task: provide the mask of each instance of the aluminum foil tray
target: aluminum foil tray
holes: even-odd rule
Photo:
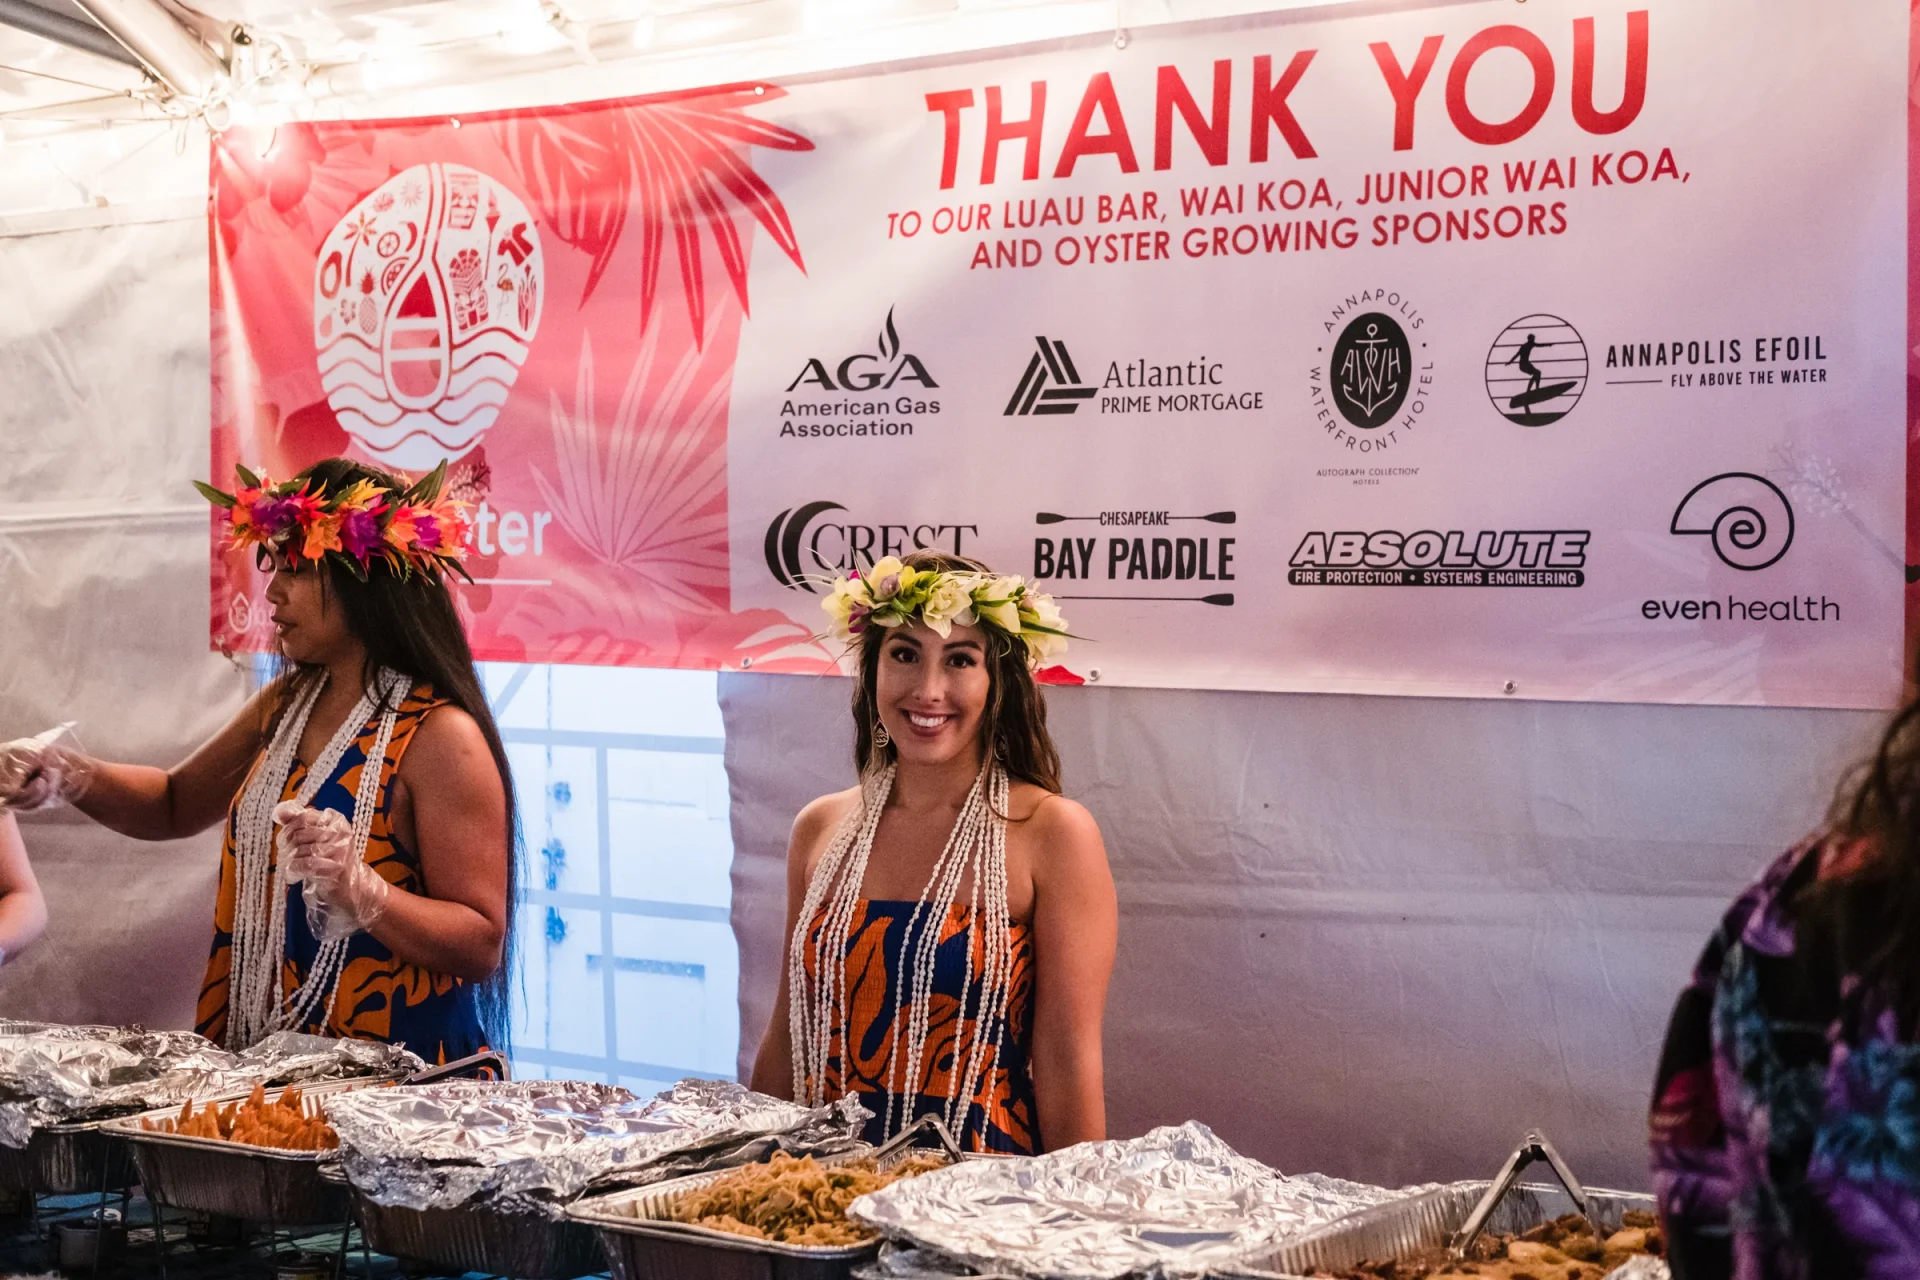
[[[30,1189],[38,1195],[73,1195],[125,1190],[136,1182],[135,1169],[129,1147],[124,1138],[104,1132],[105,1120],[60,1124],[35,1131],[24,1150],[4,1149],[14,1158],[7,1162],[17,1168],[26,1167]]]
[[[587,1225],[528,1214],[509,1214],[483,1206],[470,1205],[452,1209],[416,1209],[382,1206],[356,1190],[352,1195],[355,1215],[369,1248],[377,1252],[427,1264],[451,1275],[475,1272],[517,1280],[567,1280],[606,1269],[599,1239]]]
[[[1388,1259],[1447,1244],[1491,1185],[1487,1180],[1454,1184],[1363,1210],[1291,1241],[1266,1257],[1214,1274],[1248,1280],[1298,1280],[1313,1271],[1352,1268],[1364,1261]],[[1517,1234],[1576,1209],[1570,1196],[1558,1186],[1523,1184],[1504,1197],[1487,1223],[1487,1230]],[[1648,1195],[1588,1188],[1587,1193],[1602,1228],[1618,1229],[1624,1212],[1635,1209],[1653,1211],[1656,1202]]]
[[[878,1252],[880,1237],[863,1244],[839,1247],[802,1246],[758,1240],[720,1230],[672,1221],[672,1207],[680,1195],[709,1185],[736,1170],[718,1170],[575,1202],[567,1211],[569,1218],[597,1229],[616,1280],[849,1280],[855,1265]],[[903,1146],[880,1155],[877,1164],[882,1169],[926,1148]],[[871,1148],[818,1158],[821,1165],[834,1165],[873,1156]]]
[[[30,1191],[33,1185],[33,1161],[27,1150],[23,1149],[0,1146],[0,1194]]]
[[[334,1160],[335,1152],[287,1151],[234,1142],[144,1129],[141,1122],[175,1117],[179,1109],[170,1107],[107,1122],[104,1129],[130,1143],[142,1184],[155,1204],[279,1226],[308,1226],[346,1222],[351,1215],[350,1200],[344,1187],[322,1180],[319,1167]],[[327,1095],[398,1082],[392,1077],[353,1079],[303,1089],[303,1112],[312,1116],[321,1110]],[[277,1101],[285,1090],[270,1090],[268,1101]]]

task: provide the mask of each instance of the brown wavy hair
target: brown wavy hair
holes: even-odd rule
[[[983,626],[988,641],[986,663],[989,676],[989,694],[981,725],[981,744],[998,758],[1011,780],[1029,783],[1057,795],[1062,791],[1060,757],[1048,731],[1046,703],[1028,665],[1024,645]],[[877,699],[877,670],[889,628],[869,627],[860,637],[851,710],[855,725],[854,763],[861,776],[898,758],[893,745],[877,746],[874,731],[879,722]],[[968,558],[918,550],[902,558],[907,567],[920,571],[992,574],[984,564]]]
[[[1827,837],[1830,842],[1861,842],[1866,856],[1858,869],[1813,883],[1803,894],[1798,914],[1806,927],[1806,948],[1810,954],[1832,956],[1842,972],[1858,973],[1866,989],[1883,996],[1908,1030],[1920,1028],[1920,699],[1914,699],[1894,716],[1873,755],[1850,771],[1841,784],[1829,817]]]

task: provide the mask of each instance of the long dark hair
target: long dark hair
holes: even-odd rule
[[[1920,698],[1914,699],[1895,715],[1872,756],[1850,772],[1841,784],[1829,819],[1828,840],[1859,843],[1864,858],[1855,869],[1817,882],[1804,892],[1798,913],[1808,935],[1796,949],[1832,956],[1842,973],[1857,973],[1864,981],[1861,988],[1885,998],[1905,1029],[1920,1027]]]
[[[1024,646],[983,627],[988,639],[986,661],[989,678],[989,694],[981,725],[982,747],[995,753],[1012,781],[1031,783],[1057,795],[1062,790],[1060,757],[1048,731],[1046,704],[1028,666]],[[856,767],[863,777],[869,769],[891,763],[898,755],[893,745],[876,746],[874,728],[880,723],[877,702],[877,671],[889,628],[869,627],[861,636],[852,700]],[[967,558],[917,550],[902,558],[906,566],[919,571],[988,574],[987,566]]]
[[[512,981],[515,964],[514,928],[517,914],[520,833],[513,778],[499,730],[486,697],[467,638],[446,582],[416,572],[404,578],[379,561],[372,563],[364,580],[335,559],[327,560],[323,585],[329,599],[341,607],[349,630],[364,647],[363,688],[372,689],[383,667],[432,687],[435,693],[467,713],[480,728],[496,767],[505,796],[508,825],[508,873],[505,929],[500,966],[476,987],[479,1018],[489,1046],[505,1052],[509,1045]],[[365,479],[400,493],[409,482],[388,472],[345,458],[326,458],[296,476],[333,495]],[[283,671],[297,676],[299,667],[282,657]],[[292,680],[281,684],[290,692]]]

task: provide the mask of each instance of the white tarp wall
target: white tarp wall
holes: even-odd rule
[[[207,453],[206,231],[203,217],[175,209],[168,220],[126,223],[112,210],[81,217],[107,225],[48,231],[64,219],[42,219],[38,228],[0,225],[0,584],[0,737],[14,737],[72,719],[86,748],[116,759],[171,765],[238,709],[244,674],[206,646],[207,517],[189,482],[205,473]],[[0,1015],[190,1027],[211,933],[219,834],[156,846],[119,837],[66,813],[23,817],[22,830],[49,903],[51,921],[44,942],[0,970]]]
[[[1118,1135],[1198,1117],[1242,1150],[1288,1170],[1315,1170],[1388,1184],[1491,1175],[1528,1126],[1541,1125],[1583,1178],[1601,1185],[1645,1186],[1645,1114],[1669,1008],[1715,920],[1741,886],[1820,819],[1838,773],[1873,742],[1875,716],[1839,712],[1063,688],[1046,692],[1069,791],[1099,819],[1117,880],[1122,932],[1105,1038],[1110,1129]],[[852,784],[846,681],[723,673],[720,686],[734,803],[734,919],[742,953],[742,1072],[750,1065],[778,983],[787,827],[807,799]]]

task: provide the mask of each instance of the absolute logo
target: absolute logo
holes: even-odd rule
[[[1427,320],[1402,293],[1390,290],[1366,290],[1343,299],[1322,322],[1328,345],[1316,349],[1321,360],[1313,365],[1308,378],[1315,421],[1342,447],[1363,454],[1381,453],[1411,437],[1427,411],[1435,382],[1434,363],[1426,356],[1427,344],[1421,335]]]
[[[766,563],[774,579],[786,588],[818,592],[818,578],[836,578],[855,568],[865,569],[887,555],[901,556],[916,550],[932,550],[965,556],[970,539],[978,539],[977,524],[871,523],[848,519],[844,505],[829,501],[815,501],[781,511],[767,527],[764,543]]]
[[[1035,340],[1037,351],[1030,358],[1003,416],[1070,415],[1076,412],[1080,404],[1094,396],[1097,389],[1082,382],[1078,371],[1064,342],[1039,335]]]
[[[1222,531],[1238,522],[1233,510],[1191,515],[1152,509],[1113,509],[1079,516],[1041,511],[1034,519],[1038,526],[1082,525],[1098,531],[1081,537],[1068,530],[1035,538],[1031,577],[1037,581],[1089,584],[1090,590],[1077,594],[1059,586],[1053,589],[1057,599],[1234,605],[1235,595],[1216,586],[1235,581],[1236,538]]]
[[[940,402],[925,395],[939,386],[922,359],[904,349],[890,308],[878,339],[876,352],[857,352],[834,363],[811,356],[785,389],[779,437],[793,440],[913,436],[917,420],[939,414]],[[825,399],[807,399],[808,394],[821,394]]]
[[[1709,538],[1714,552],[1723,563],[1740,571],[1758,571],[1769,567],[1785,556],[1793,541],[1795,527],[1794,512],[1785,494],[1774,483],[1754,473],[1730,472],[1710,477],[1690,490],[1676,508],[1668,530],[1675,536],[1701,536]]]
[[[1586,388],[1589,370],[1588,352],[1582,337],[1570,323],[1554,315],[1537,313],[1513,322],[1495,339],[1487,358],[1484,381],[1495,409],[1510,421],[1529,428],[1557,423],[1575,408]]]
[[[1294,585],[1537,588],[1575,588],[1583,586],[1591,533],[1586,530],[1542,530],[1465,532],[1424,530],[1409,534],[1392,530],[1368,532],[1307,532],[1290,561],[1289,582]]]

